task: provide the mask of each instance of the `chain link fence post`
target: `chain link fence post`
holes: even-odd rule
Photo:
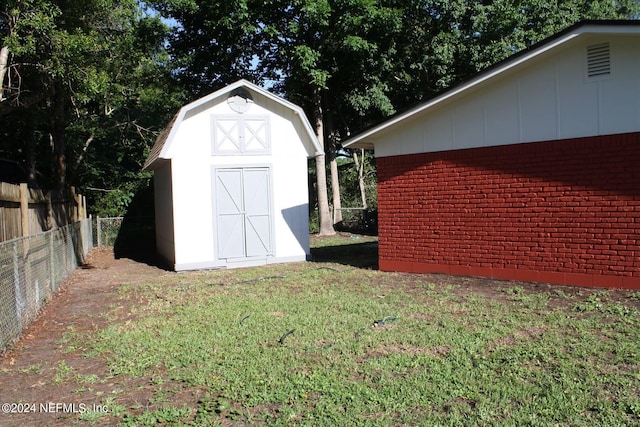
[[[18,330],[22,330],[22,321],[21,323],[23,312],[25,307],[25,303],[22,296],[22,292],[20,284],[19,254],[18,242],[17,240],[12,243],[13,251],[12,263],[13,267],[13,282],[14,290],[15,308],[16,318]]]
[[[101,229],[101,218],[98,216],[96,216],[96,227],[97,233],[96,231],[97,237],[97,246],[100,247],[102,246],[101,237],[102,236]]]

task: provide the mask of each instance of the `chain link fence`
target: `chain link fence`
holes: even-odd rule
[[[90,218],[56,229],[31,236],[0,243],[0,353],[21,334],[22,330],[36,317],[43,304],[53,294],[58,291],[59,287],[79,265],[83,263],[86,255],[93,245],[93,236]]]
[[[95,245],[99,247],[113,247],[115,244],[123,224],[124,217],[111,217],[103,218],[97,217],[94,226]]]
[[[127,216],[123,217],[118,217],[96,218],[94,232],[94,241],[95,245],[105,247],[112,247],[116,259],[123,258],[128,258],[136,261],[154,265],[158,265],[158,260],[156,255],[155,234],[155,225],[153,217],[139,216]]]

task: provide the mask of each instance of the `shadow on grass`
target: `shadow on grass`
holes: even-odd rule
[[[378,242],[363,242],[363,243],[329,246],[311,248],[312,262],[331,262],[360,268],[373,269],[378,269]]]

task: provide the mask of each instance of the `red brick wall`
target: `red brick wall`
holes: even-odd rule
[[[563,284],[640,289],[640,133],[607,136],[378,158],[379,261],[381,270],[445,273]]]

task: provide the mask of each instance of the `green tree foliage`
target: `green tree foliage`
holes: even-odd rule
[[[95,211],[104,215],[122,215],[136,193],[148,185],[152,173],[140,171],[150,148],[153,144],[159,130],[169,122],[171,116],[185,100],[184,93],[173,83],[169,58],[163,46],[167,28],[157,17],[146,16],[134,20],[126,36],[121,36],[113,46],[112,55],[104,63],[110,77],[107,90],[101,92],[101,96],[91,99],[74,119],[70,131],[77,143],[73,148],[74,163],[70,167],[69,175],[74,182],[83,183],[94,204]]]
[[[634,0],[595,0],[591,1],[561,0],[551,2],[540,0],[445,0],[234,0],[230,2],[197,0],[163,0],[151,2],[155,8],[180,23],[170,38],[171,51],[180,61],[179,74],[195,96],[199,96],[241,77],[262,83],[304,107],[310,119],[321,131],[329,163],[342,154],[337,145],[352,132],[359,130],[411,104],[427,98],[469,75],[583,19],[612,19],[629,18],[638,14],[638,2]]]
[[[267,73],[264,69],[258,70],[255,66],[257,56],[262,49],[260,11],[269,7],[269,2],[261,2],[253,0],[168,0],[159,1],[154,0],[147,2],[163,16],[174,20],[177,24],[168,38],[169,51],[175,63],[175,73],[189,91],[192,98],[201,97],[242,77],[262,84]]]
[[[534,44],[582,20],[595,19],[630,19],[638,16],[640,4],[637,0],[622,0],[618,1],[604,0],[559,0],[550,2],[543,0],[505,0],[483,1],[455,0],[421,0],[403,2],[403,27],[397,38],[398,60],[394,79],[389,81],[389,94],[393,105],[399,108],[425,99],[484,68]]]
[[[323,141],[331,172],[332,203],[334,208],[334,221],[339,222],[341,218],[341,204],[339,186],[339,170],[336,159],[340,141],[347,132],[353,121],[366,117],[382,117],[393,112],[393,108],[385,94],[386,82],[391,66],[394,48],[391,35],[401,28],[401,10],[370,0],[344,1],[319,1],[301,0],[294,2],[287,2],[271,10],[266,19],[265,32],[271,48],[263,57],[263,64],[267,69],[278,70],[284,78],[275,84],[275,88],[305,108],[314,123],[318,123],[317,132]],[[326,234],[332,231],[322,216],[322,203],[319,203],[320,215],[320,233]],[[324,192],[322,175],[318,174],[317,188],[319,202]],[[322,168],[322,162],[318,162],[317,168]]]
[[[0,80],[3,95],[0,104],[0,115],[6,124],[0,132],[0,156],[23,161],[32,181],[45,187],[73,185],[89,196],[91,206],[107,205],[110,212],[122,214],[133,194],[150,179],[139,170],[159,128],[185,99],[172,83],[171,66],[164,44],[169,28],[156,16],[150,15],[134,0],[84,0],[80,1],[10,0],[0,7],[0,45],[7,54],[6,66]]]

